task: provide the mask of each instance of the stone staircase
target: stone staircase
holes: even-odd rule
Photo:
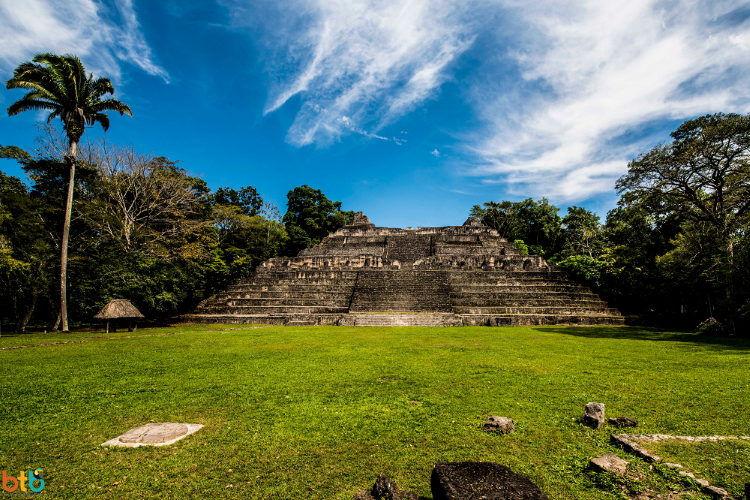
[[[249,280],[230,286],[227,290],[208,299],[199,305],[194,314],[183,316],[184,321],[204,323],[242,323],[301,324],[336,324],[341,315],[348,312],[357,276],[356,272],[335,270],[327,271],[274,271],[259,273]]]
[[[297,257],[271,259],[262,263],[253,276],[204,301],[193,313],[181,317],[182,321],[202,323],[264,323],[299,326],[316,324],[366,326],[555,325],[559,324],[608,325],[624,324],[624,318],[588,288],[570,279],[568,275],[539,256],[525,256],[495,231],[470,218],[463,226],[408,229],[377,228],[362,214],[357,214],[353,223],[326,237],[319,245],[301,251]]]
[[[622,324],[624,320],[617,309],[611,308],[588,288],[570,279],[566,273],[558,270],[542,271],[468,271],[449,273],[451,291],[450,295],[454,312],[462,317],[464,324],[471,325],[493,324],[536,325],[569,323],[578,324]]]
[[[350,307],[350,312],[439,312],[452,313],[453,309],[450,300],[447,273],[443,271],[365,271],[359,272]]]

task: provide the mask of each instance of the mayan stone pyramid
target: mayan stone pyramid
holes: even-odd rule
[[[622,316],[587,288],[574,281],[565,273],[539,256],[523,255],[496,231],[470,217],[463,226],[405,229],[376,227],[363,213],[357,213],[351,224],[331,234],[316,246],[300,251],[297,257],[273,258],[260,264],[253,276],[204,301],[193,314],[182,316],[183,321],[201,323],[267,323],[279,325],[441,326],[483,325],[496,326],[574,324],[623,324]]]

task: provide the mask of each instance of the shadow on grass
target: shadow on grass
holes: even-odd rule
[[[557,327],[541,327],[533,329],[543,332],[551,332],[579,337],[639,340],[646,340],[658,342],[682,342],[692,344],[706,348],[720,350],[731,350],[750,351],[750,339],[734,337],[719,337],[700,335],[696,333],[677,332],[665,330],[661,328],[641,327],[634,327],[588,326],[583,327],[569,326],[561,326]]]

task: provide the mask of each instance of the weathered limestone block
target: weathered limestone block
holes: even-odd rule
[[[507,417],[493,416],[488,416],[484,423],[483,428],[484,432],[496,432],[502,434],[515,433],[515,424],[513,419]]]
[[[597,429],[603,426],[605,417],[605,405],[601,403],[590,402],[586,404],[582,419],[583,424],[594,429]]]
[[[593,469],[602,472],[613,473],[619,475],[623,475],[625,474],[628,462],[627,462],[613,454],[608,453],[592,459],[588,462]]]
[[[548,500],[547,496],[527,477],[513,472],[507,467],[500,464],[488,462],[454,462],[436,464],[431,474],[431,490],[434,500],[480,500],[484,499],[501,500]]]

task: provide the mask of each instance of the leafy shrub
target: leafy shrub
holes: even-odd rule
[[[597,286],[601,286],[602,282],[603,271],[605,263],[587,255],[574,255],[559,262],[558,265],[577,279]]]
[[[519,250],[522,255],[529,255],[529,247],[525,244],[523,240],[519,239],[513,241],[515,247]]]
[[[727,334],[727,329],[725,325],[721,322],[712,317],[710,317],[698,325],[697,332],[702,335],[711,336],[721,336]]]

